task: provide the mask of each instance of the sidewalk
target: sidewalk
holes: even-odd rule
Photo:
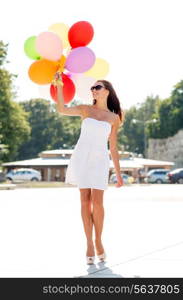
[[[18,189],[6,191],[0,191],[0,223],[1,229],[0,266],[0,277],[122,277],[183,277],[183,240],[182,235],[183,221],[182,214],[183,208],[182,185],[159,185],[138,186],[118,188],[109,187],[104,196],[105,218],[103,236],[103,242],[107,255],[107,263],[98,263],[96,258],[96,264],[92,266],[86,265],[85,259],[86,243],[80,212],[79,190],[75,188]]]
[[[0,190],[13,189],[15,189],[16,185],[14,184],[0,184]]]

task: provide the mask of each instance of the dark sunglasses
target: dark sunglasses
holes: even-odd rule
[[[92,86],[91,89],[92,92],[94,89],[99,90],[105,87],[101,85],[95,85],[97,86]]]

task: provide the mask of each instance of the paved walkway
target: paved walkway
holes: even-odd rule
[[[118,188],[109,187],[104,196],[105,218],[103,236],[103,242],[107,255],[107,263],[97,263],[89,267],[85,262],[86,242],[80,212],[79,190],[75,188],[49,188],[4,190],[0,191],[0,238],[1,242],[0,253],[0,277],[130,277],[183,277],[183,239],[182,235],[183,221],[182,213],[183,208],[182,185],[151,185],[143,186],[138,185]]]

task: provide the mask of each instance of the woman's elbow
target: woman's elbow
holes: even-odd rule
[[[57,107],[57,112],[61,114],[64,114],[64,108],[58,107],[58,104]]]

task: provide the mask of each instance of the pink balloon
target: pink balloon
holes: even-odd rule
[[[78,47],[71,50],[66,60],[66,64],[65,66],[68,71],[75,73],[82,73],[90,69],[94,64],[96,59],[95,55],[93,51],[87,47]]]
[[[50,32],[42,32],[44,33],[39,34],[36,39],[36,49],[40,54],[43,58],[50,60],[56,61],[59,60],[61,56],[63,51],[63,47],[61,39],[54,33]]]

